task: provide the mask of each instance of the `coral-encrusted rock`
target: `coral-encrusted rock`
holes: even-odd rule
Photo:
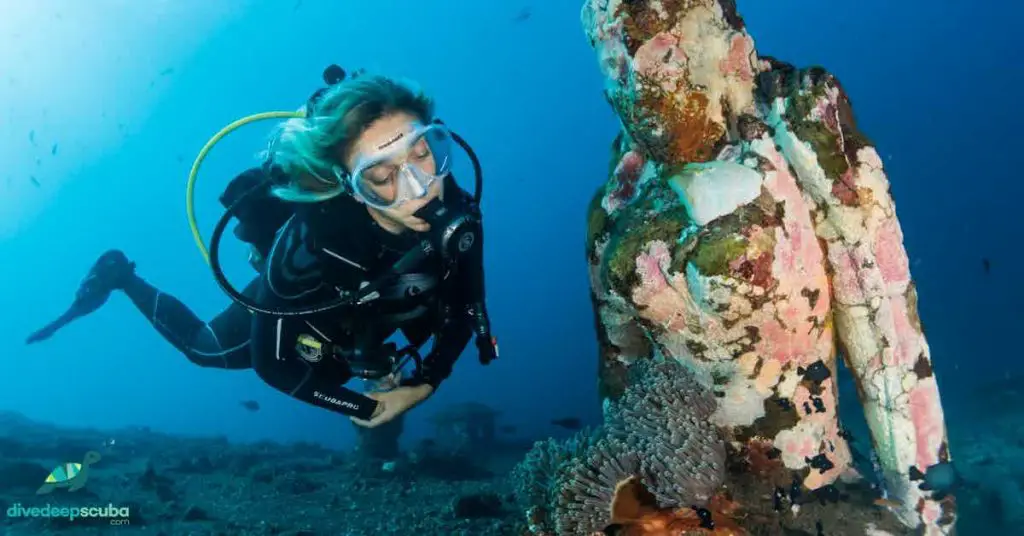
[[[625,126],[614,144],[611,175],[589,208],[587,252],[600,342],[602,395],[614,399],[630,384],[627,372],[634,362],[660,356],[687,364],[719,398],[711,420],[741,452],[772,451],[808,490],[823,489],[850,472],[851,454],[837,424],[836,359],[841,350],[855,377],[891,495],[902,505],[895,510],[904,523],[932,535],[952,531],[953,501],[938,501],[910,481],[911,467],[922,472],[949,459],[944,419],[889,185],[877,152],[858,130],[848,98],[837,80],[822,68],[799,70],[776,60],[759,57],[732,0],[586,0],[581,18],[605,76],[607,97]]]
[[[624,396],[609,405],[602,428],[594,433],[584,432],[563,445],[553,441],[539,442],[511,476],[519,486],[518,497],[536,534],[552,532],[561,535],[586,535],[605,529],[612,521],[609,512],[619,483],[633,478],[648,490],[655,507],[668,509],[707,504],[723,482],[726,451],[717,430],[707,421],[715,406],[714,399],[681,364],[671,362],[657,364],[643,363],[631,371],[634,380]]]

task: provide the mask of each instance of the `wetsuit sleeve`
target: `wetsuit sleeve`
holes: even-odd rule
[[[459,308],[445,315],[445,319],[440,330],[436,336],[432,350],[424,359],[419,378],[414,378],[413,383],[425,383],[430,385],[436,390],[442,382],[450,376],[455,363],[461,355],[472,335],[472,326],[468,316]]]
[[[233,302],[229,307],[208,323],[199,318],[195,313],[174,296],[164,293],[139,277],[135,276],[123,287],[125,293],[136,307],[154,327],[159,334],[192,362],[203,367],[230,369],[245,369],[251,366],[249,347],[250,339],[251,316],[247,309]],[[258,279],[251,282],[242,293],[251,299],[255,294]]]
[[[436,391],[442,381],[450,376],[455,363],[464,351],[474,332],[474,322],[473,309],[476,304],[482,304],[484,300],[483,257],[483,236],[482,229],[473,247],[467,254],[467,258],[461,263],[444,293],[445,310],[442,315],[442,324],[436,336],[432,350],[424,359],[421,376],[413,382],[430,384]],[[463,190],[458,189],[459,196],[452,196],[454,202],[468,205],[472,202],[469,194]],[[450,185],[446,184],[446,191],[458,187],[454,182]]]
[[[267,384],[297,399],[328,410],[366,420],[371,418],[377,407],[377,401],[346,388],[338,383],[337,379],[319,374],[312,364],[299,355],[296,345],[304,323],[297,317],[281,317],[258,314],[252,320],[253,343],[252,352],[252,367]],[[261,285],[257,300],[268,306],[282,305],[282,301],[270,290],[268,285]],[[332,359],[324,355],[321,359]]]

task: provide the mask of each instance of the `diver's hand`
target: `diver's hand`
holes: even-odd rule
[[[364,420],[351,417],[352,421],[358,425],[369,428],[373,428],[388,422],[424,401],[433,393],[433,387],[426,384],[416,386],[400,387],[390,391],[365,394],[378,402],[378,406],[370,420]]]

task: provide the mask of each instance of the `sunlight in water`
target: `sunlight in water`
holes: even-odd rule
[[[115,153],[124,140],[143,124],[172,80],[167,74],[167,65],[181,64],[219,26],[244,11],[234,2],[232,7],[163,0],[140,2],[124,0],[96,0],[84,3],[73,0],[43,0],[35,2],[0,0],[0,133],[0,160],[5,164],[0,171],[0,241],[25,228],[57,192],[71,180],[88,179],[85,170],[92,161]]]

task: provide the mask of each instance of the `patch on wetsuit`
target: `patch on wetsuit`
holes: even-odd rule
[[[296,346],[296,350],[300,357],[312,363],[320,362],[323,357],[323,343],[317,339],[307,334],[301,334],[297,339]]]

